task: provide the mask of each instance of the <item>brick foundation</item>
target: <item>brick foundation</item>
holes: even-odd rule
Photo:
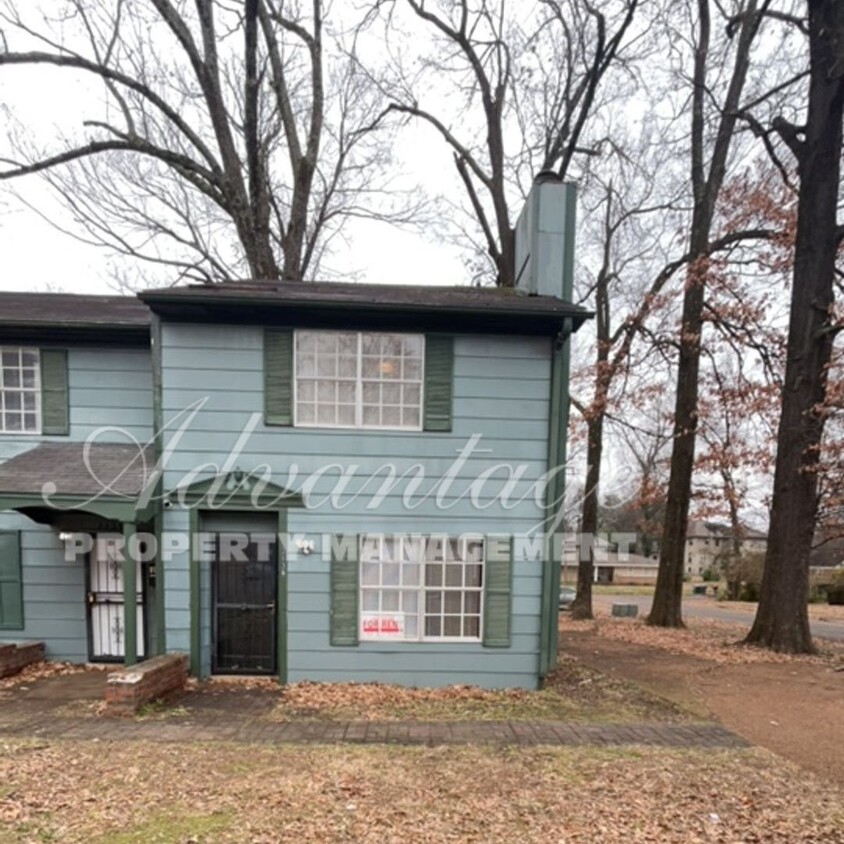
[[[105,692],[106,713],[114,715],[135,715],[143,705],[155,701],[166,701],[178,696],[184,688],[188,674],[188,660],[185,654],[168,654],[158,656],[132,667],[120,669],[109,674]]]
[[[27,666],[44,660],[44,646],[43,642],[31,641],[33,642],[0,643],[0,679],[17,673]]]

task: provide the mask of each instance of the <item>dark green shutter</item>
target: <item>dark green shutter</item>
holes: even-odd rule
[[[23,605],[20,536],[19,532],[0,532],[0,630],[18,630],[23,629]]]
[[[483,646],[488,647],[509,647],[511,643],[512,591],[513,566],[511,537],[490,536],[486,538],[486,557],[484,569],[484,593]]]
[[[358,626],[359,567],[359,537],[346,535],[333,537],[331,553],[330,589],[330,644],[336,646],[353,646],[359,643]]]
[[[42,433],[46,435],[67,435],[69,431],[68,372],[67,363],[67,351],[63,349],[42,349],[40,353],[42,409]]]
[[[427,431],[451,431],[452,423],[453,357],[453,337],[449,335],[428,334],[425,340],[424,407],[424,419],[423,428]]]
[[[294,335],[292,329],[267,329],[264,333],[264,401],[265,410],[264,419],[266,425],[289,426],[293,424],[293,352]]]

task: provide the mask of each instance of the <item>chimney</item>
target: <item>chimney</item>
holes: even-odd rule
[[[575,230],[576,183],[564,182],[554,171],[542,171],[536,176],[516,225],[515,245],[516,267],[516,287],[532,295],[552,296],[568,301],[572,300]]]

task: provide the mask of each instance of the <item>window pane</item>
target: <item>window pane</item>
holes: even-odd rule
[[[364,407],[363,412],[363,424],[369,426],[376,426],[380,425],[380,413],[378,407]]]
[[[317,358],[317,376],[322,377],[328,377],[332,378],[336,376],[337,372],[337,358],[334,356],[328,356],[320,354]]]
[[[400,405],[401,401],[401,386],[398,384],[383,384],[381,390],[381,399],[384,404],[393,405]]]
[[[419,565],[411,563],[404,563],[402,567],[402,581],[404,585],[417,586],[419,585]]]
[[[460,614],[462,611],[462,592],[455,590],[453,591],[446,591],[444,594],[444,612],[448,614]]]
[[[375,590],[364,590],[362,593],[362,609],[366,612],[377,612],[379,608],[379,593]]]
[[[461,587],[462,585],[463,565],[458,563],[459,564],[450,564],[446,566],[446,570],[445,585],[452,587]]]
[[[361,578],[361,582],[366,585],[379,585],[379,580],[380,564],[366,562],[362,564]]]
[[[340,402],[354,404],[356,391],[355,384],[354,382],[339,382],[338,387],[338,398]]]
[[[315,421],[315,406],[312,404],[302,404],[300,403],[297,408],[297,420],[299,424],[313,424]]]
[[[338,424],[345,426],[353,427],[355,424],[355,409],[354,405],[340,405],[338,408]]]
[[[398,563],[382,563],[382,584],[386,585],[395,586],[399,586],[401,581],[400,564]]]
[[[480,621],[479,617],[465,617],[463,623],[463,636],[468,637],[479,638],[480,634]]]
[[[32,369],[25,369],[23,372],[23,386],[27,388],[36,388],[36,370]]]
[[[417,615],[411,615],[405,614],[404,620],[405,638],[418,638],[419,632],[419,620]]]
[[[406,408],[402,410],[402,425],[405,427],[412,427],[414,428],[419,427],[420,413],[418,408],[410,409]]]
[[[406,357],[412,357],[421,358],[423,351],[423,339],[421,335],[406,335],[402,337],[403,343],[403,352]]]
[[[440,586],[443,582],[443,566],[435,563],[427,563],[425,567],[425,582],[427,586]]]
[[[19,365],[20,355],[19,350],[4,350],[2,353],[2,367],[16,367]]]
[[[37,415],[32,413],[27,413],[24,417],[24,422],[25,430],[29,432],[37,432],[38,426]]]
[[[420,390],[419,386],[406,384],[402,386],[402,403],[405,405],[418,405],[420,402]]]
[[[21,386],[20,373],[18,369],[4,369],[4,386],[7,388],[18,388]]]
[[[383,406],[381,414],[381,423],[385,426],[397,427],[401,425],[401,410],[399,407]]]
[[[468,592],[464,593],[464,612],[467,614],[480,614],[480,591],[476,592]]]
[[[303,379],[298,381],[297,388],[297,397],[300,402],[310,402],[314,401],[316,394],[316,382],[312,380],[305,380]]]
[[[22,394],[18,392],[8,392],[4,397],[5,409],[8,411],[20,411],[22,408]]]
[[[442,612],[442,593],[438,591],[427,591],[425,598],[425,609],[426,615],[436,615]]]
[[[480,587],[482,584],[481,571],[482,573],[482,566],[478,565],[467,565],[464,567],[465,587]]]
[[[459,637],[461,634],[462,625],[461,623],[462,619],[459,615],[457,616],[448,616],[444,617],[443,635],[451,637]]]
[[[405,358],[403,362],[403,379],[410,381],[420,381],[422,373],[422,365],[421,360],[409,359]]]
[[[417,614],[419,606],[419,593],[416,591],[405,591],[403,594],[403,604],[402,608],[405,613]]]
[[[325,356],[333,357],[336,353],[338,348],[338,335],[332,332],[317,332],[317,352],[320,357]]]
[[[22,417],[18,414],[5,413],[5,430],[14,432],[23,431],[22,422]]]
[[[356,360],[358,352],[358,337],[356,333],[343,333],[338,336],[338,343],[337,347],[340,357],[349,358]]]
[[[313,376],[316,372],[316,366],[314,354],[305,353],[297,354],[297,374],[301,376]]]
[[[397,590],[385,590],[381,592],[381,606],[382,612],[398,612],[399,608],[399,600],[400,592]]]
[[[440,617],[425,617],[425,636],[434,637],[441,636],[442,625]]]
[[[319,405],[317,412],[317,422],[320,424],[332,425],[336,424],[336,408],[332,405]]]

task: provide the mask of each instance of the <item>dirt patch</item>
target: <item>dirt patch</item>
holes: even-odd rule
[[[713,717],[751,742],[769,749],[828,779],[844,784],[844,672],[835,658],[797,658],[748,661],[740,658],[734,660],[710,658],[711,646],[704,641],[692,652],[670,651],[651,642],[631,641],[630,636],[607,631],[622,629],[614,623],[579,626],[569,622],[561,627],[561,649],[614,677],[634,682],[691,710],[701,717]],[[687,639],[697,636],[694,627],[688,631],[658,631],[667,636],[679,635]]]
[[[243,748],[225,744],[191,745],[0,742],[0,841],[9,844],[34,841],[89,842],[108,844],[160,842],[251,842],[257,844],[284,841],[382,842],[386,841],[463,842],[519,841],[612,844],[623,841],[668,844],[768,842],[843,844],[844,796],[763,750],[549,749],[326,747]]]

